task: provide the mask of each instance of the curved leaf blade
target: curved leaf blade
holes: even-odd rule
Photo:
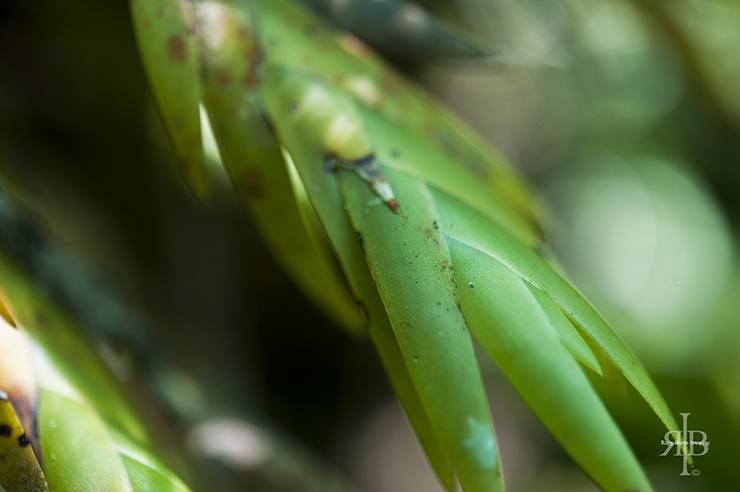
[[[559,307],[581,333],[602,349],[612,362],[643,397],[663,423],[669,429],[678,429],[677,424],[662,396],[635,355],[599,314],[571,284],[561,277],[536,253],[463,203],[436,189],[433,194],[441,215],[446,233],[451,238],[472,247],[497,260],[518,276],[547,294]]]
[[[386,206],[371,205],[376,199],[365,183],[350,173],[341,172],[339,180],[354,227],[363,235],[367,260],[413,380],[431,418],[450,454],[460,482],[467,492],[503,490],[502,475],[489,408],[469,333],[459,310],[452,280],[452,264],[444,239],[434,225],[439,218],[430,194],[423,183],[387,169],[388,179],[396,191],[403,212],[394,215]]]
[[[326,169],[323,164],[325,153],[315,140],[303,138],[305,128],[300,128],[290,116],[292,105],[307,87],[301,81],[282,71],[270,73],[272,83],[264,86],[263,93],[271,114],[275,115],[278,133],[291,155],[295,157],[295,166],[304,182],[306,192],[336,252],[356,297],[363,307],[368,318],[370,336],[389,375],[392,385],[409,417],[441,482],[449,491],[454,489],[454,474],[449,456],[412,381],[392,330],[388,322],[388,318],[364,259],[359,238],[345,213],[333,174]]]
[[[232,181],[255,220],[263,237],[282,266],[308,295],[352,333],[359,334],[364,330],[364,320],[331,256],[321,248],[308,229],[308,217],[302,217],[299,197],[289,191],[294,188],[280,148],[252,93],[256,79],[257,64],[259,60],[258,47],[249,35],[251,28],[249,12],[229,2],[210,1],[196,4],[196,18],[199,31],[207,33],[218,29],[223,35],[216,38],[205,35],[199,40],[203,79],[204,100],[221,154]]]
[[[621,433],[581,369],[563,344],[557,331],[553,329],[552,322],[568,322],[554,304],[535,294],[524,280],[494,258],[451,238],[449,244],[454,264],[462,311],[474,334],[541,420],[569,453],[600,486],[609,491],[648,491],[652,490],[639,464]],[[547,301],[552,307],[542,307]],[[560,317],[561,321],[555,321],[551,317]]]
[[[209,179],[202,144],[199,114],[200,90],[196,49],[189,1],[179,0],[130,0],[131,12],[139,49],[164,125],[187,180],[197,197],[203,198],[209,193]]]

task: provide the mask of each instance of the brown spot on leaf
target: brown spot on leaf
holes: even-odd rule
[[[180,35],[175,34],[171,36],[167,39],[167,52],[170,58],[174,61],[180,63],[186,61],[186,46],[184,41]]]
[[[28,443],[20,447],[24,447],[29,444],[33,444],[34,449],[36,453],[40,452],[36,438],[36,410],[35,403],[32,396],[28,396],[15,388],[11,388],[8,392],[11,402],[18,418],[25,431],[23,435],[19,437],[19,445],[22,439]]]
[[[28,446],[31,442],[27,435],[24,433],[18,437],[18,443],[20,447],[24,448]]]
[[[9,425],[5,424],[1,424],[0,427],[0,437],[10,437],[12,433],[12,427]]]

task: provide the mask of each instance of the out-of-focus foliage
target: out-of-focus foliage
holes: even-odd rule
[[[403,0],[353,0],[341,2],[330,0],[300,0],[329,19],[338,26],[353,33],[375,48],[384,56],[404,66],[427,63],[443,60],[460,60],[481,58],[492,53],[460,28],[442,20],[415,2]]]
[[[55,289],[54,280],[74,277],[75,270],[64,272],[61,264],[55,269],[47,259],[54,257],[28,218],[12,203],[4,190],[0,190],[0,247],[0,290],[3,318],[0,322],[1,359],[0,374],[2,426],[12,430],[2,436],[3,448],[0,452],[4,466],[0,471],[0,481],[8,491],[37,490],[73,491],[78,490],[143,491],[167,490],[184,492],[190,490],[154,456],[147,433],[124,396],[124,392],[110,371],[92,350],[92,345],[48,297]],[[87,306],[91,311],[100,307]]]
[[[711,362],[722,327],[716,318],[733,280],[733,245],[730,232],[717,207],[683,165],[645,156],[627,156],[589,154],[582,157],[580,165],[574,164],[571,175],[564,175],[548,184],[552,201],[562,218],[554,246],[564,251],[563,259],[574,276],[585,280],[583,286],[611,316],[623,319],[623,331],[648,358],[654,366],[690,375],[705,371]],[[695,336],[696,326],[702,326],[701,336]]]

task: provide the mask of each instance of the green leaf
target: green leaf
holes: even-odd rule
[[[2,357],[3,362],[12,362],[7,367],[0,363],[0,390],[7,390],[11,376],[14,389],[23,381],[25,409],[37,419],[39,431],[37,437],[29,432],[33,425],[23,426],[32,444],[38,439],[43,474],[48,482],[50,491],[67,491],[92,490],[147,492],[163,490],[158,484],[170,482],[171,490],[188,491],[181,481],[152,457],[148,435],[124,396],[123,389],[91,349],[89,342],[78,334],[71,321],[61,314],[55,306],[33,289],[24,276],[7,258],[0,253],[0,288],[6,295],[7,309],[19,328],[14,328],[0,320],[2,340],[8,342],[9,332],[16,341],[2,344],[2,349],[15,354],[15,358]],[[153,467],[159,477],[158,481],[142,481],[140,467],[130,473],[131,461],[138,456],[148,457],[139,465]],[[33,358],[17,359],[21,348],[19,338],[24,338],[26,332],[30,335]],[[23,473],[27,483],[42,480],[31,465]],[[8,487],[7,477],[0,466],[0,481]],[[32,466],[31,455],[27,451],[24,457]]]
[[[574,287],[555,272],[543,258],[462,202],[440,191],[433,191],[446,233],[450,237],[495,258],[518,276],[547,294],[580,332],[602,350],[643,397],[668,429],[678,429],[677,425],[667,405],[642,365],[633,353],[585,298]]]
[[[155,96],[163,121],[179,162],[190,185],[196,195],[202,198],[209,193],[209,179],[203,151],[199,116],[200,90],[197,58],[192,17],[188,1],[178,0],[129,0],[139,50]]]
[[[369,322],[369,331],[395,389],[442,482],[451,491],[455,474],[466,491],[501,490],[503,486],[491,419],[466,320],[477,337],[566,450],[605,490],[651,489],[622,434],[589,383],[579,363],[601,377],[618,370],[637,389],[669,429],[678,427],[664,401],[638,360],[591,305],[537,251],[542,250],[536,200],[498,154],[462,122],[412,84],[393,72],[355,38],[331,29],[290,1],[272,0],[253,12],[245,10],[252,3],[206,2],[209,22],[200,23],[206,99],[217,139],[236,186],[244,191],[250,183],[238,173],[262,164],[273,181],[268,190],[287,211],[285,226],[321,252],[329,244]],[[291,267],[310,293],[321,287],[318,275],[308,278],[305,265]],[[250,197],[246,200],[262,221],[277,217],[275,210],[261,210]],[[287,256],[281,244],[274,242],[279,258]]]
[[[343,29],[353,32],[390,58],[407,63],[424,63],[441,59],[460,58],[474,58],[489,55],[490,51],[485,49],[458,28],[440,20],[415,3],[401,0],[388,0],[380,2],[363,0],[351,0],[340,3],[329,0],[302,0],[306,4],[312,6],[318,12],[326,16]]]
[[[21,490],[37,491],[39,492],[48,490],[46,479],[33,449],[30,443],[28,435],[11,401],[4,393],[0,393],[0,425],[3,429],[0,439],[0,483],[12,491]]]
[[[408,195],[418,199],[418,209],[408,215],[393,214],[377,196],[373,195],[365,181],[353,176],[354,182],[341,184],[355,233],[347,231],[346,220],[338,191],[323,163],[332,137],[324,133],[336,114],[348,118],[359,117],[340,98],[336,98],[320,83],[293,73],[277,70],[268,74],[264,92],[268,110],[274,115],[280,137],[292,156],[327,230],[334,229],[346,243],[357,243],[358,232],[362,238],[369,267],[385,307],[411,378],[431,422],[450,456],[460,481],[467,490],[497,490],[502,487],[500,470],[491,420],[471,341],[457,306],[451,279],[451,262],[444,246],[435,235],[433,227],[435,216],[423,191],[415,189],[413,180],[404,181],[409,187]],[[408,264],[416,261],[421,265],[409,270]],[[348,251],[353,248],[348,245],[338,251]],[[428,302],[418,303],[421,295]],[[386,255],[391,248],[394,255]]]
[[[34,411],[38,398],[33,369],[31,344],[27,335],[18,329],[6,305],[7,318],[0,320],[0,483],[12,491],[20,490],[43,491],[48,490],[44,474],[39,463]],[[13,321],[12,326],[7,320]],[[0,297],[0,304],[4,302]]]
[[[486,300],[497,294],[502,302],[525,303],[525,309],[550,337],[550,350],[535,350],[528,366],[502,366],[534,409],[584,469],[609,490],[624,486],[651,489],[631,451],[575,361],[579,360],[601,374],[598,360],[570,319],[577,315],[562,310],[578,305],[581,316],[596,311],[523,241],[508,232],[497,218],[482,214],[466,194],[458,191],[455,198],[436,187],[450,186],[433,177],[425,180],[418,163],[415,173],[402,172],[411,167],[396,163],[383,166],[383,171],[400,204],[401,214],[393,213],[354,168],[336,171],[337,182],[332,184],[331,173],[323,164],[327,155],[334,152],[336,121],[361,121],[345,124],[342,139],[350,144],[347,155],[356,155],[365,144],[345,129],[367,133],[367,142],[385,142],[398,126],[373,120],[318,80],[281,69],[269,70],[262,90],[281,139],[291,153],[324,222],[341,230],[348,241],[341,209],[347,207],[353,227],[362,239],[365,255],[414,385],[430,421],[447,450],[465,490],[490,490],[500,479],[490,419],[470,339],[457,306],[453,274],[458,265],[447,253],[448,239],[473,247],[468,240],[500,238],[484,253],[497,260],[513,253],[527,255],[520,270],[538,273],[548,282],[537,282],[538,276],[509,271],[520,283],[517,289],[482,283]],[[659,413],[662,400],[646,374],[625,363],[625,346],[613,343],[617,336],[605,324],[581,331],[603,349],[619,356],[615,362]],[[493,354],[510,354],[527,346],[516,337],[498,340],[480,328],[481,319],[477,319],[476,333]],[[504,306],[498,311],[481,311],[493,322],[506,323],[506,330],[524,330],[532,321]],[[399,142],[398,160],[418,157],[418,140],[409,138]],[[557,399],[540,384],[549,371],[560,374],[553,387],[564,395]],[[590,441],[599,439],[601,431],[614,436],[596,452],[588,452]],[[481,459],[483,448],[494,457],[492,464]],[[434,154],[423,162],[424,167],[437,165]],[[580,427],[571,415],[591,420]],[[486,309],[480,298],[470,309]],[[495,339],[503,345],[494,352]],[[501,268],[512,268],[504,260]],[[342,191],[338,200],[336,186]],[[527,345],[538,340],[530,337]]]
[[[147,441],[146,432],[123,393],[120,385],[89,347],[90,342],[80,335],[73,322],[65,316],[30,284],[21,271],[17,268],[0,251],[0,285],[6,289],[13,316],[22,328],[29,332],[35,343],[42,346],[53,360],[56,368],[65,378],[75,380],[75,385],[88,395],[89,399],[94,402],[98,412],[102,413],[109,422],[138,440]]]
[[[113,442],[104,423],[88,405],[51,390],[42,389],[40,397],[39,420],[42,452],[44,457],[44,468],[51,490],[62,492],[84,490],[103,490],[113,492],[126,492],[133,491],[129,478],[120,456],[113,447]]]
[[[134,492],[189,492],[188,487],[149,451],[118,432],[113,432],[112,436],[115,448],[122,459]]]
[[[304,182],[305,189],[333,247],[346,273],[354,294],[363,307],[368,318],[370,336],[379,352],[380,357],[389,375],[392,385],[418,434],[434,468],[442,483],[451,491],[454,486],[453,471],[449,456],[417,392],[388,321],[386,313],[364,259],[358,235],[351,226],[343,208],[333,175],[327,172],[323,165],[315,166],[316,162],[323,162],[323,152],[313,144],[302,146],[304,140],[300,138],[301,128],[286,125],[278,128],[296,143],[288,148],[301,165],[297,170]],[[283,91],[301,90],[300,80],[291,79],[281,80],[283,73],[276,73],[274,83],[265,86],[265,100],[268,105],[274,101],[276,105],[272,110],[287,117],[281,121],[289,122],[293,98],[282,96]]]
[[[568,322],[552,301],[495,258],[452,238],[449,242],[454,264],[462,312],[475,335],[537,415],[564,447],[593,479],[606,490],[622,491],[626,490],[647,491],[651,488],[640,466],[621,433],[581,369],[561,341],[560,334],[553,325]]]
[[[280,66],[315,78],[338,91],[351,95],[358,103],[380,114],[384,119],[414,131],[424,142],[424,146],[434,149],[456,167],[458,174],[468,174],[486,186],[498,200],[505,203],[536,230],[539,213],[536,198],[511,169],[498,151],[492,147],[449,110],[432,99],[423,89],[398,74],[361,42],[352,36],[332,29],[309,12],[289,0],[272,0],[261,3],[257,18],[264,58],[273,67]]]
[[[280,149],[257,103],[250,93],[256,80],[257,47],[250,36],[241,35],[251,29],[248,12],[226,2],[210,1],[196,4],[196,18],[199,30],[206,32],[218,30],[223,34],[217,40],[205,36],[199,42],[202,61],[204,100],[224,163],[233,182],[251,213],[265,240],[282,266],[313,300],[353,333],[360,333],[364,328],[364,321],[333,258],[320,244],[320,238],[310,233],[310,210],[306,210],[300,202],[301,188],[292,193],[293,184]],[[245,57],[243,53],[256,53],[253,57]]]
[[[503,489],[500,465],[492,423],[471,339],[458,307],[454,288],[452,262],[443,237],[433,224],[440,219],[430,195],[424,184],[402,174],[386,170],[390,182],[402,201],[402,212],[396,215],[382,205],[372,205],[377,202],[365,183],[352,174],[344,172],[338,177],[354,227],[363,235],[367,260],[415,385],[451,457],[460,482],[466,491],[487,491]]]

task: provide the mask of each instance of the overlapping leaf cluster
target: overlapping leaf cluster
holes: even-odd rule
[[[33,281],[33,265],[23,259],[35,245],[33,227],[11,207],[4,190],[0,189],[0,351],[0,489],[8,492],[101,490],[121,492],[187,492],[189,488],[155,456],[149,436],[130,405],[121,386],[102,362],[74,322],[49,299],[47,285]]]
[[[594,308],[539,254],[541,237],[533,198],[495,151],[439,104],[387,66],[352,35],[331,29],[290,1],[203,0],[191,2],[131,0],[141,51],[159,106],[176,151],[199,193],[207,190],[207,174],[199,144],[199,109],[205,107],[223,162],[276,257],[307,293],[345,326],[356,332],[366,330],[376,347],[395,390],[442,483],[451,491],[458,480],[466,492],[504,489],[495,433],[474,350],[474,338],[483,346],[574,460],[606,490],[650,490],[650,485],[621,433],[586,377],[620,372],[641,394],[668,428],[676,428],[673,417],[640,363]],[[376,193],[379,181],[393,189],[394,203]]]

